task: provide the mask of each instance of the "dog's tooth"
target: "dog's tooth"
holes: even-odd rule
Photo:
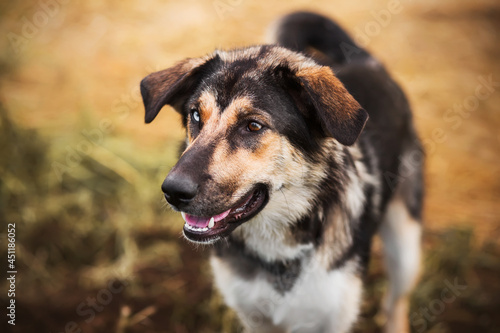
[[[209,222],[208,227],[209,229],[213,228],[215,223],[214,218],[215,217],[211,217],[210,221]]]

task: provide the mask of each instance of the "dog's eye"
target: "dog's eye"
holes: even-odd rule
[[[248,124],[247,129],[250,132],[257,132],[261,130],[263,126],[257,122],[253,121]]]
[[[191,111],[191,117],[193,122],[198,123],[200,122],[200,116],[199,112],[195,109],[194,109],[192,110]]]

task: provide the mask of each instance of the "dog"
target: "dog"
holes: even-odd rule
[[[218,50],[208,56],[186,59],[170,68],[148,75],[141,82],[146,124],[152,122],[164,105],[170,105],[181,114],[187,136],[181,156],[162,184],[165,198],[173,209],[180,212],[184,220],[183,235],[192,242],[212,245],[211,262],[215,283],[228,305],[234,308],[247,332],[348,332],[354,327],[359,313],[363,280],[369,262],[372,237],[378,232],[382,240],[390,285],[383,307],[386,317],[385,332],[408,332],[408,295],[416,282],[419,271],[423,189],[423,150],[413,125],[410,107],[405,95],[380,62],[362,48],[335,22],[316,13],[298,12],[284,17],[274,25],[274,43],[226,51]]]

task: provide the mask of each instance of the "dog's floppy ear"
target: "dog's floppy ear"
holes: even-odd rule
[[[199,82],[198,74],[202,65],[206,63],[206,59],[198,58],[188,58],[167,69],[150,74],[141,81],[140,89],[145,109],[145,122],[149,123],[153,121],[163,106],[167,104],[172,106],[179,111],[180,104],[186,96],[189,91]]]
[[[368,114],[352,96],[334,74],[332,70],[326,66],[316,66],[299,69],[296,73],[302,87],[306,92],[326,133],[330,135],[342,144],[348,146],[354,144],[363,129],[368,118]]]

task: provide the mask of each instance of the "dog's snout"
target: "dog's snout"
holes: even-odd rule
[[[166,200],[172,205],[180,209],[185,205],[189,203],[196,195],[198,190],[198,184],[190,177],[186,175],[176,174],[169,174],[165,180],[162,185],[162,191],[164,192]]]

